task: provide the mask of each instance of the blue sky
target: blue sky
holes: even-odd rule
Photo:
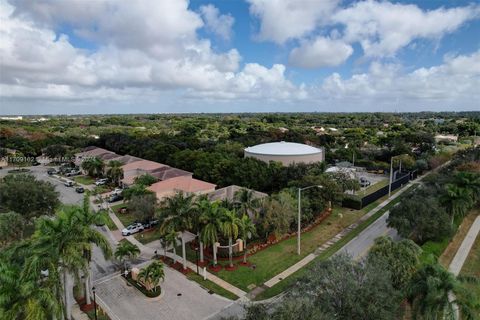
[[[208,112],[303,111],[364,111],[479,110],[480,64],[480,3],[476,1],[344,1],[336,0],[308,1],[226,0],[221,1],[177,0],[156,2],[99,0],[93,1],[47,1],[40,3],[0,0],[0,41],[0,114]]]

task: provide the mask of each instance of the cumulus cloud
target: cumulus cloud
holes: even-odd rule
[[[300,1],[290,0],[286,1],[250,0],[250,14],[259,19],[260,25],[258,35],[259,40],[282,44],[289,40],[300,40],[301,46],[293,50],[291,56],[292,62],[297,65],[301,65],[295,57],[308,57],[309,62],[314,57],[319,55],[325,58],[320,52],[326,52],[325,46],[326,40],[321,38],[313,39],[319,31],[328,31],[328,28],[333,28],[338,37],[348,44],[359,43],[367,57],[390,57],[395,55],[398,51],[417,39],[441,39],[444,35],[454,32],[470,20],[480,18],[480,5],[449,8],[440,8],[432,10],[423,10],[414,4],[404,4],[370,0],[355,2],[350,7],[341,7],[339,1],[332,0],[318,1]],[[338,41],[336,49],[341,51],[344,55],[348,52],[345,45],[340,49]],[[316,64],[306,62],[306,67],[311,68]],[[325,65],[336,65],[330,62]],[[318,67],[324,64],[318,62]]]
[[[325,66],[336,66],[341,64],[348,59],[353,52],[353,48],[349,45],[340,40],[333,40],[329,38],[319,37],[312,41],[306,41],[299,47],[293,49],[289,56],[289,61],[292,65],[304,68],[317,68]]]
[[[220,11],[214,5],[208,4],[210,5],[204,5],[199,8],[199,10],[205,22],[207,30],[213,33],[226,40],[230,40],[232,33],[232,28],[235,20],[230,14],[224,15],[220,14]]]
[[[133,3],[110,1],[91,1],[76,15],[71,12],[77,9],[75,5],[69,7],[64,2],[48,3],[44,6],[35,2],[17,1],[15,7],[2,2],[0,6],[0,38],[1,96],[9,97],[24,97],[80,99],[86,97],[111,98],[117,90],[120,97],[138,93],[137,89],[152,90],[167,90],[204,91],[212,97],[216,95],[223,97],[226,92],[231,92],[233,97],[279,97],[296,98],[297,87],[285,78],[284,66],[276,65],[269,69],[260,65],[248,64],[240,70],[241,56],[235,48],[221,53],[215,52],[209,40],[199,38],[196,31],[204,25],[199,14],[189,10],[187,1],[159,1],[153,4],[149,1],[137,1]],[[87,50],[74,47],[67,36],[54,31],[58,23],[70,25],[77,35],[96,44],[95,50]]]
[[[466,22],[480,16],[480,6],[470,6],[447,9],[443,8],[427,11],[421,9],[415,5],[397,4],[386,2],[380,2],[369,0],[355,3],[351,7],[340,10],[333,16],[332,21],[345,25],[344,40],[350,42],[359,42],[367,56],[374,56],[378,57],[394,55],[399,49],[405,47],[414,40],[419,38],[438,39],[456,30]]]
[[[470,55],[462,55],[451,57],[446,57],[443,64],[427,68],[419,68],[406,74],[399,65],[393,64],[372,63],[368,72],[354,75],[344,80],[338,73],[334,73],[325,79],[317,93],[326,99],[354,103],[364,102],[385,105],[400,100],[407,102],[413,102],[417,108],[419,101],[427,107],[436,106],[445,106],[457,104],[473,107],[476,101],[480,101],[480,93],[478,89],[480,85],[480,50]]]
[[[325,23],[339,2],[339,0],[323,0],[319,1],[303,0],[248,0],[250,3],[250,13],[254,16],[259,18],[260,22],[260,29],[258,35],[258,39],[263,41],[267,40],[282,44],[290,39],[300,38],[313,31],[316,27]]]

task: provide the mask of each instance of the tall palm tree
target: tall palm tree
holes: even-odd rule
[[[62,294],[56,289],[61,288],[59,280],[54,274],[44,277],[40,274],[33,273],[22,275],[21,265],[14,263],[19,257],[18,252],[15,252],[15,257],[10,254],[0,257],[0,319],[10,320],[25,319],[34,319],[61,318],[63,314],[63,307]],[[22,255],[21,260],[25,257]]]
[[[242,188],[235,193],[234,198],[234,202],[236,205],[240,216],[249,215],[250,217],[257,216],[257,210],[259,207],[259,201],[255,197],[254,191],[244,188]]]
[[[462,188],[464,188],[470,190],[472,197],[472,202],[476,202],[480,200],[480,174],[473,172],[459,172],[455,177],[455,184]]]
[[[464,188],[458,186],[454,184],[445,184],[445,194],[441,198],[441,202],[447,207],[447,211],[451,216],[452,225],[456,216],[464,216],[468,211],[472,205],[473,198],[471,190]]]
[[[218,233],[221,227],[224,208],[220,206],[218,202],[214,202],[209,205],[204,207],[205,211],[203,211],[200,218],[202,222],[202,229],[200,235],[202,242],[208,245],[212,245],[213,250],[214,264],[215,267],[217,263],[216,248],[215,244],[218,242]]]
[[[243,263],[247,263],[247,252],[248,254],[247,245],[247,239],[253,237],[251,236],[256,234],[256,229],[255,225],[247,214],[244,214],[240,220],[239,221],[240,233],[244,243],[244,254]]]
[[[104,163],[101,159],[97,157],[92,157],[94,158],[89,158],[84,160],[81,165],[82,169],[86,171],[88,175],[95,177],[99,177],[99,176],[103,175],[104,167],[105,167]]]
[[[114,256],[117,259],[123,262],[124,268],[125,271],[127,268],[126,264],[127,260],[132,260],[139,256],[141,252],[137,245],[133,244],[130,242],[125,240],[120,242],[115,251]]]
[[[458,279],[439,264],[428,264],[419,269],[413,276],[410,285],[407,289],[407,296],[412,305],[412,311],[413,319],[433,320],[436,319],[456,319],[456,311],[455,306],[459,307],[464,319],[474,319],[473,302],[474,300],[469,292],[467,292]],[[451,293],[456,297],[453,300]]]
[[[171,230],[167,230],[164,236],[165,238],[165,248],[167,248],[170,246],[172,246],[173,250],[173,256],[174,264],[177,262],[176,257],[177,257],[176,250],[177,240],[178,236],[178,232],[173,229],[169,229]]]
[[[165,276],[163,267],[163,263],[158,261],[154,261],[149,265],[141,270],[138,275],[138,279],[144,282],[145,286],[147,290],[156,292],[157,288],[161,280],[164,280]]]
[[[233,267],[233,262],[232,243],[232,239],[238,237],[240,221],[235,211],[225,210],[223,214],[222,220],[221,229],[223,235],[228,238],[229,244],[229,263],[230,267]]]
[[[210,201],[206,195],[200,195],[196,200],[195,207],[196,205],[195,216],[193,220],[194,229],[195,229],[197,233],[197,237],[199,241],[200,261],[202,264],[204,261],[204,253],[203,248],[204,244],[202,240],[201,233],[202,228],[204,227],[202,219],[202,214],[207,211],[208,211],[211,205]]]
[[[124,173],[123,174],[122,164],[121,162],[114,160],[113,160],[108,163],[108,168],[106,174],[109,179],[116,185],[118,186],[120,181],[123,177]]]
[[[186,269],[187,267],[186,251],[185,246],[185,240],[183,236],[183,232],[193,229],[193,220],[196,213],[194,195],[185,195],[182,191],[174,195],[163,200],[160,206],[159,218],[162,222],[160,228],[160,232],[163,232],[168,229],[171,229],[182,232],[182,236],[181,238],[182,244],[183,268]]]
[[[57,213],[56,219],[44,218],[39,220],[36,231],[32,237],[32,250],[33,254],[27,260],[25,265],[24,274],[40,274],[42,270],[48,270],[49,278],[60,272],[60,281],[63,286],[63,302],[65,306],[65,318],[71,319],[71,305],[70,303],[72,291],[71,277],[79,283],[81,274],[86,275],[85,279],[86,297],[88,302],[90,298],[90,291],[89,287],[90,279],[90,265],[92,245],[96,245],[102,250],[105,257],[108,258],[111,256],[111,249],[109,243],[103,235],[90,227],[98,218],[88,208],[88,200],[85,200],[83,208],[78,206],[66,206]]]

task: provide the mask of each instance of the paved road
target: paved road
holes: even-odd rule
[[[389,228],[387,226],[386,219],[387,221],[389,212],[388,211],[358,235],[358,236],[353,239],[340,249],[336,254],[344,252],[348,253],[352,258],[357,259],[361,259],[368,251],[373,244],[375,239],[381,236],[388,236],[398,241],[400,237],[395,229]]]
[[[31,170],[29,173],[35,176],[38,180],[42,180],[50,182],[55,186],[55,188],[59,193],[59,199],[62,203],[67,204],[82,204],[83,194],[79,194],[75,192],[74,188],[70,187],[65,187],[62,182],[55,178],[46,174],[49,167],[43,166],[33,166],[28,168]],[[8,170],[11,168],[6,168],[1,170],[0,171],[0,178],[8,174]]]
[[[147,320],[151,319],[166,320],[197,320],[204,319],[215,313],[231,303],[231,301],[214,294],[210,294],[196,283],[188,280],[181,274],[165,266],[165,280],[161,286],[164,293],[160,298],[148,299],[136,289],[132,287],[127,286],[124,280],[119,275],[102,282],[95,283],[97,296],[101,303],[105,303],[109,308],[114,317],[114,320],[132,320],[143,319]]]

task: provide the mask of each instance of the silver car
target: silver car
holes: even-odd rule
[[[128,226],[122,230],[122,234],[123,236],[127,236],[143,231],[144,229],[143,225],[140,223],[135,223]]]

